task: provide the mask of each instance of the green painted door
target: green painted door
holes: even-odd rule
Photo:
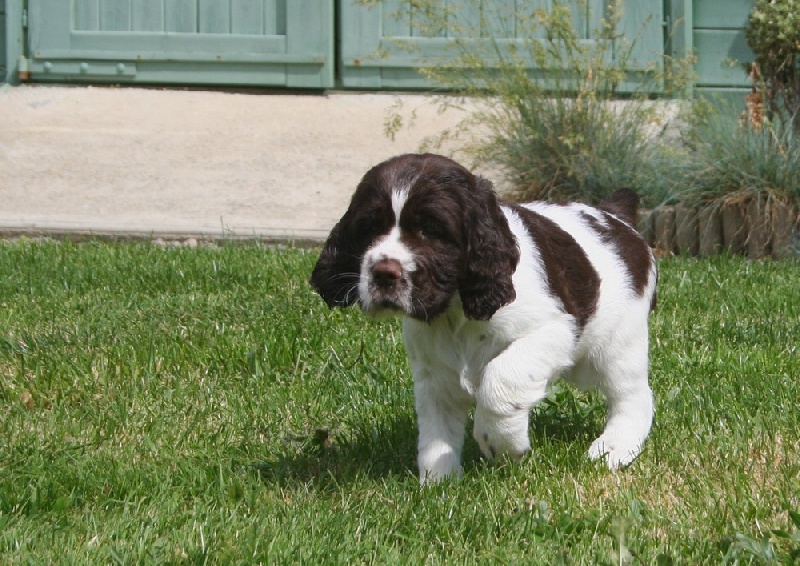
[[[68,1],[28,0],[28,62],[31,79],[35,81],[64,81],[242,85],[324,88],[334,85],[333,27],[334,0],[74,0]]]
[[[435,4],[447,11],[447,23],[443,29],[433,29],[427,24],[424,11],[416,0],[384,0],[380,2],[365,2],[361,0],[341,0],[339,73],[343,86],[357,88],[425,88],[434,86],[416,70],[422,67],[444,65],[452,52],[454,42],[474,42],[477,49],[488,42],[491,49],[526,51],[525,43],[543,38],[542,30],[532,31],[528,22],[536,9],[552,9],[552,0],[434,0]],[[637,82],[636,73],[646,69],[661,68],[664,49],[663,0],[625,0],[620,33],[634,44],[628,66],[632,82]],[[576,0],[573,9],[573,22],[584,43],[600,42],[597,32],[602,26],[607,0],[588,0],[582,5]],[[615,45],[607,51],[613,56]]]
[[[7,42],[6,35],[6,9],[5,0],[0,0],[0,85],[8,80],[9,69],[7,63],[7,51],[6,46]]]

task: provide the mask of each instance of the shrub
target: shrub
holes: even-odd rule
[[[776,2],[768,0],[756,0],[745,35],[756,56],[750,72],[753,83],[753,92],[747,96],[747,110],[742,114],[732,103],[700,101],[695,104],[686,139],[691,150],[683,188],[679,195],[686,202],[716,205],[745,203],[757,198],[799,204],[800,200],[800,72],[798,68],[800,49],[800,4],[793,2]]]
[[[768,117],[773,120],[777,117],[789,118],[796,132],[800,132],[800,57],[800,3],[792,1],[756,0],[755,5],[749,16],[749,24],[745,31],[747,41],[755,55],[756,72],[752,74],[758,91],[767,107]]]

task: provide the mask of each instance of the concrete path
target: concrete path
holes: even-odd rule
[[[0,87],[0,234],[26,234],[185,238],[254,237],[271,241],[321,241],[346,208],[358,180],[373,165],[395,154],[416,151],[424,138],[456,124],[464,114],[452,110],[440,115],[429,99],[421,95],[361,94],[258,94],[187,90],[46,86]],[[384,116],[400,98],[407,113],[416,108],[416,125],[391,140],[383,132]]]

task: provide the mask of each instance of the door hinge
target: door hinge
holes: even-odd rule
[[[22,25],[23,29],[27,30],[28,28],[28,11],[26,7],[22,12]]]

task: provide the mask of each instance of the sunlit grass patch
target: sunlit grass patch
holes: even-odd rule
[[[735,258],[662,260],[658,309],[651,317],[651,380],[657,401],[656,424],[640,458],[627,469],[614,474],[585,458],[589,443],[601,431],[605,412],[600,398],[561,388],[536,410],[531,422],[532,454],[520,463],[487,466],[468,437],[463,479],[420,490],[415,469],[416,431],[411,384],[398,323],[368,321],[357,311],[329,311],[306,283],[316,252],[237,245],[168,250],[147,244],[23,242],[0,245],[0,563],[369,562],[441,562],[618,563],[620,558],[637,562],[717,563],[729,559],[796,560],[800,549],[794,518],[800,509],[800,426],[798,422],[800,306],[795,298],[800,281],[798,263],[755,263]]]

